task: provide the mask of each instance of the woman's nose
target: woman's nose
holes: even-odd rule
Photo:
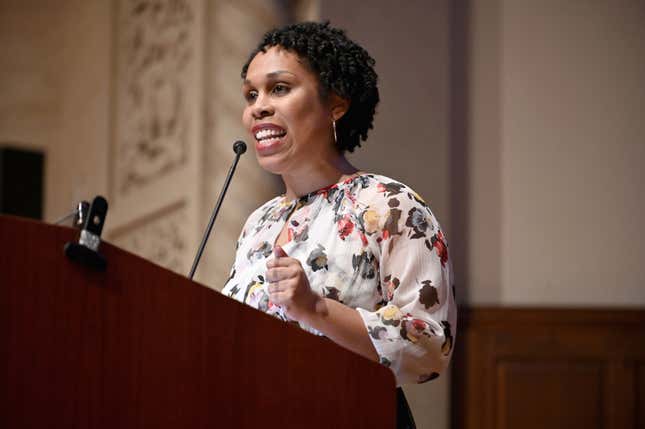
[[[253,108],[253,115],[255,119],[261,119],[265,117],[273,115],[273,108],[270,103],[268,97],[261,96],[257,98]]]

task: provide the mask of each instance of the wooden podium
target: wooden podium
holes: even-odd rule
[[[75,428],[394,428],[396,394],[393,374],[384,367],[348,351],[326,339],[311,335],[105,242],[99,250],[107,259],[107,271],[100,274],[66,259],[62,251],[65,242],[78,240],[78,230],[0,215],[0,428],[54,427]]]

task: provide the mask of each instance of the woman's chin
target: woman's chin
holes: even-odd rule
[[[259,145],[256,144],[256,157],[260,166],[265,170],[271,173],[280,175],[287,171],[292,160],[292,156],[291,151],[288,150],[288,145],[285,145],[284,142],[279,142],[282,144],[273,145],[269,148],[263,148]]]
[[[282,175],[288,168],[288,163],[286,158],[277,154],[266,156],[261,155],[256,152],[256,157],[259,165],[263,169],[268,172],[273,174]]]

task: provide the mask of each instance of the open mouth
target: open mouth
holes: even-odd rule
[[[258,131],[254,134],[255,138],[259,144],[264,146],[274,144],[272,143],[277,143],[280,139],[286,135],[286,131],[281,129],[271,128],[266,128]]]

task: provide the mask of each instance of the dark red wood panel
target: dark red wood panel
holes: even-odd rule
[[[642,361],[638,362],[637,361],[634,387],[635,393],[635,412],[636,416],[635,423],[635,427],[640,429],[645,428],[645,360]]]
[[[76,230],[0,216],[0,242],[4,243],[0,259],[0,362],[5,369],[0,376],[0,427],[50,427],[53,421],[60,427],[125,428],[162,427],[227,427],[246,428],[268,426],[295,427],[394,427],[395,392],[392,372],[328,341],[281,322],[104,242],[100,250],[108,260],[107,273],[94,273],[67,260],[62,253],[63,243],[76,238]]]
[[[642,374],[645,360],[645,309],[461,308],[460,313],[459,329],[453,361],[452,422],[454,428],[482,429],[547,427],[553,429],[578,427],[583,428],[599,427],[613,429],[643,427],[645,379]]]
[[[540,429],[554,427],[581,427],[590,429],[603,427],[603,388],[604,368],[601,362],[571,361],[508,361],[503,360],[497,363],[497,378],[498,394],[497,408],[498,428],[503,429],[523,428],[528,429]]]

